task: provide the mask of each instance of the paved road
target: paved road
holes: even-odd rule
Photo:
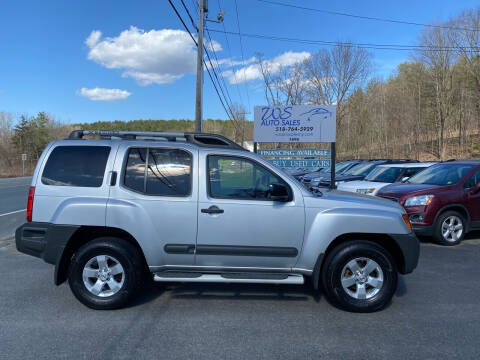
[[[0,240],[1,240],[11,237],[15,229],[25,221],[25,211],[28,191],[31,181],[31,177],[25,177],[21,178],[14,178],[0,179]]]
[[[15,252],[12,242],[0,242],[0,359],[50,359],[54,358],[115,359],[349,359],[480,359],[480,265],[480,241],[471,239],[454,248],[423,244],[419,266],[413,274],[401,277],[398,289],[391,305],[383,311],[372,314],[354,314],[337,310],[327,303],[323,296],[314,292],[308,286],[284,286],[209,284],[174,284],[167,287],[154,287],[145,292],[137,302],[127,309],[112,311],[96,311],[88,309],[75,300],[67,285],[53,286],[53,267],[37,259]]]

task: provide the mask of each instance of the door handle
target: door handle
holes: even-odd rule
[[[224,210],[217,207],[218,206],[213,205],[206,209],[201,209],[202,214],[203,213],[212,214],[217,214],[224,213]]]

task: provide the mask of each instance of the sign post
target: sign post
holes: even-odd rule
[[[25,162],[27,158],[27,154],[23,154],[21,155],[22,161],[22,176],[26,175],[25,174]]]
[[[307,143],[324,142],[331,143],[330,155],[331,159],[331,188],[335,188],[335,165],[336,151],[335,147],[336,137],[336,106],[330,105],[293,105],[291,106],[255,106],[254,111],[254,145],[259,142],[303,143]]]

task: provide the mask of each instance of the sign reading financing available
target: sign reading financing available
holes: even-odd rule
[[[311,142],[336,142],[336,106],[326,105],[322,106],[318,105],[296,105],[292,106],[255,106],[254,111],[254,142],[290,142],[294,143]]]

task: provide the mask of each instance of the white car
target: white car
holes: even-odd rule
[[[435,162],[421,162],[417,163],[412,163],[390,164],[380,165],[376,167],[361,181],[352,181],[338,184],[338,190],[350,192],[355,192],[360,194],[375,195],[379,190],[385,186],[393,183],[405,181],[406,180],[417,173],[435,164]]]

